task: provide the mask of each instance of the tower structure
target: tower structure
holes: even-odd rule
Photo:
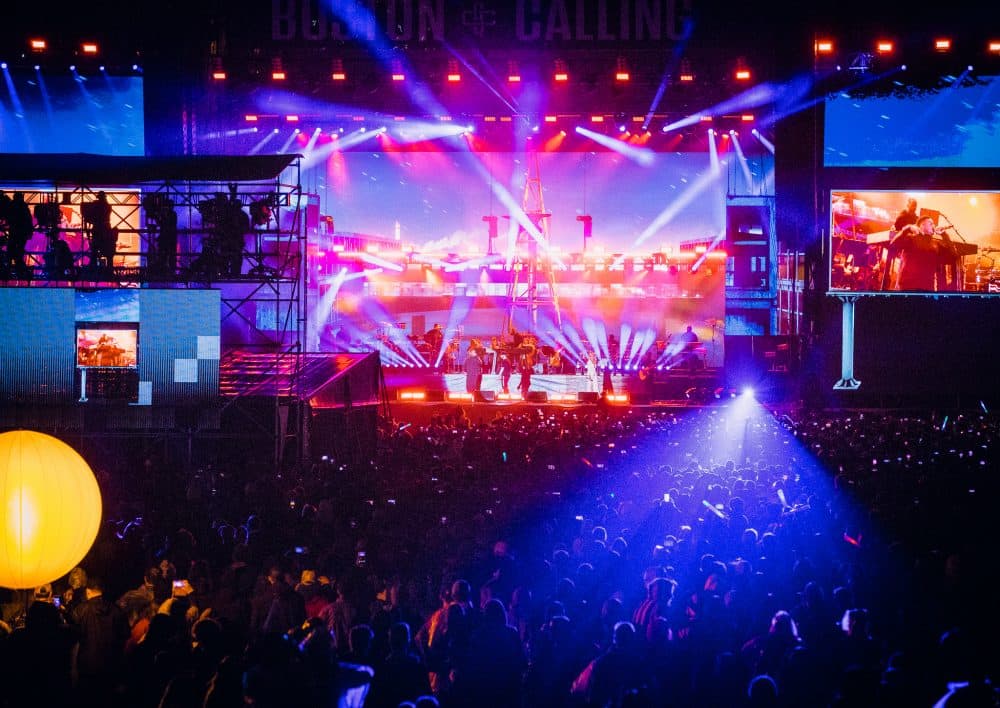
[[[534,227],[534,233],[519,224],[511,265],[513,272],[507,293],[508,307],[504,331],[509,331],[519,312],[527,314],[532,331],[537,331],[539,309],[551,309],[556,323],[561,327],[561,315],[550,250],[550,218],[552,214],[546,211],[537,152],[532,152],[528,154],[528,172],[522,199],[522,210]]]

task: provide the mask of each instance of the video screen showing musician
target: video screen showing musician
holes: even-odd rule
[[[1000,251],[996,227],[1000,217],[1000,192],[932,191],[914,195],[896,191],[853,191],[831,191],[830,290],[862,292],[991,292],[998,274],[990,254]]]
[[[77,334],[77,366],[86,367],[102,367],[125,368],[135,367],[137,360],[137,331],[130,330],[78,329]]]
[[[904,226],[890,241],[887,248],[886,267],[883,273],[882,289],[901,291],[960,291],[960,274],[959,255],[946,230],[937,228],[932,217],[928,215],[919,217],[916,223]]]

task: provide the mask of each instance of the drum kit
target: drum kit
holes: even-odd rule
[[[965,291],[1000,294],[1000,269],[995,262],[995,257],[986,254],[1000,252],[1000,248],[988,247],[981,247],[981,254],[977,257],[974,267],[966,270]]]

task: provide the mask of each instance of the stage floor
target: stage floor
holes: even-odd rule
[[[628,394],[630,402],[641,404],[664,403],[683,403],[722,387],[722,373],[720,369],[703,369],[695,371],[660,371],[651,379],[641,379],[637,373],[611,375],[611,382],[614,394]],[[389,401],[412,400],[407,394],[422,391],[426,402],[441,402],[466,393],[466,376],[460,373],[446,374],[425,370],[386,368],[384,372]],[[535,403],[580,403],[595,402],[601,391],[592,389],[584,375],[564,375],[532,374],[528,402]],[[480,388],[485,401],[500,404],[519,402],[520,374],[514,374],[508,383],[512,398],[503,397],[499,374],[486,374]]]

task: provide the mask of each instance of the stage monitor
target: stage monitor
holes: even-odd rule
[[[987,296],[1000,294],[1000,191],[883,191],[834,189],[830,194],[828,294],[928,295]]]

